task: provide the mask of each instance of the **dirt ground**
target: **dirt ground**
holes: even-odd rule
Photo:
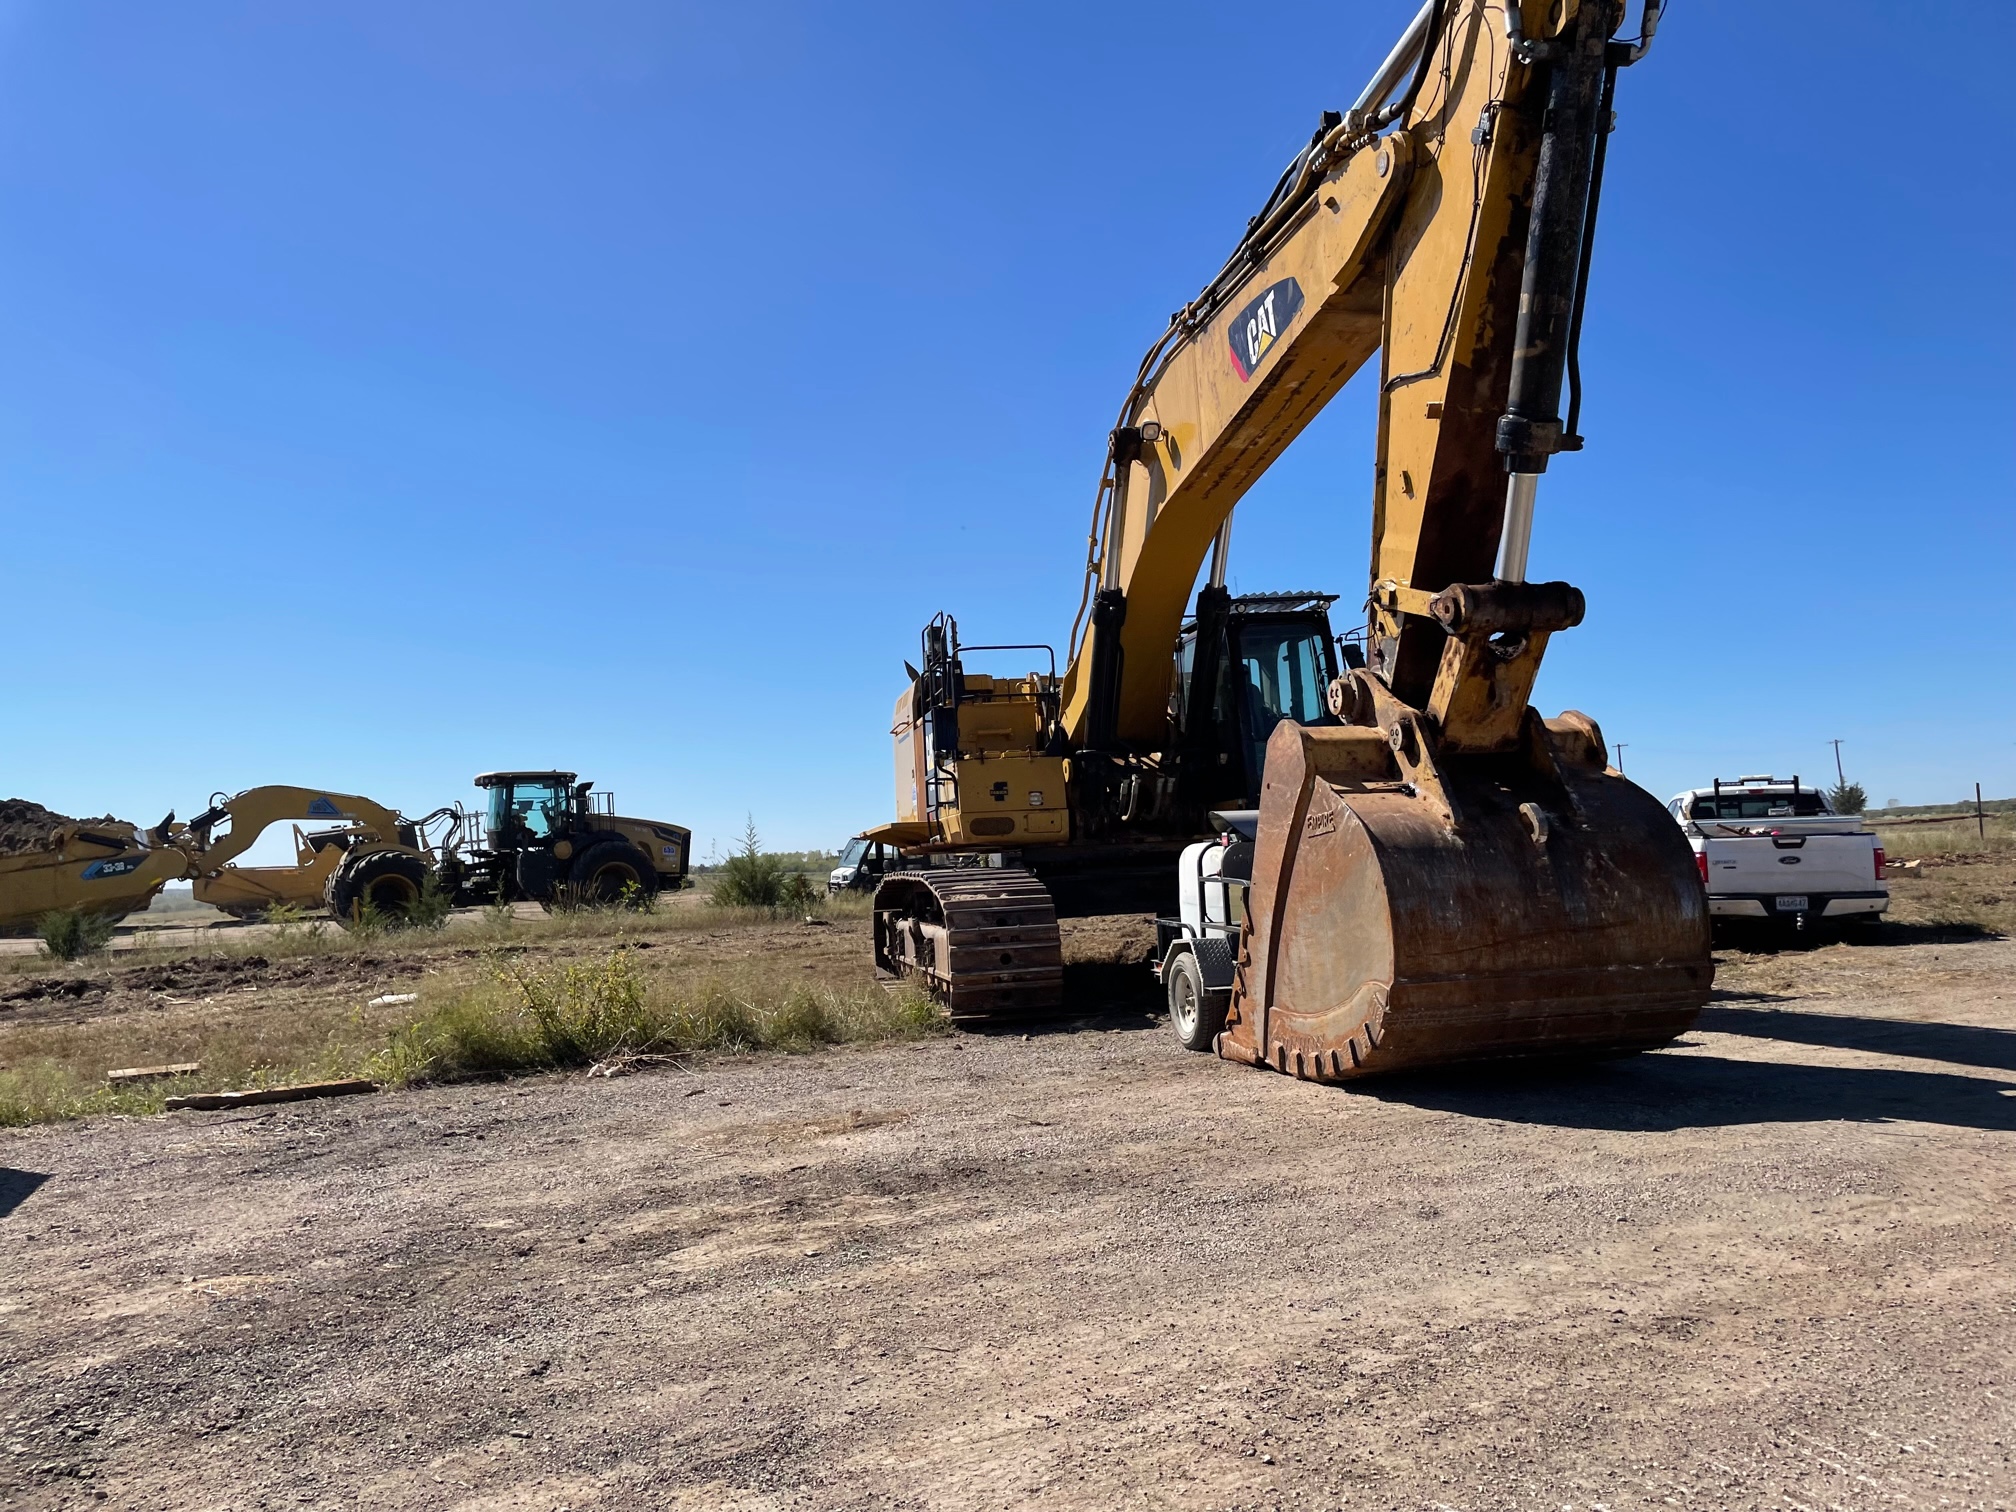
[[[1141,991],[1124,928],[1075,938],[1077,1020],[874,1048],[724,1060],[610,1080],[557,1077],[214,1114],[103,1120],[0,1134],[0,1504],[29,1508],[1008,1508],[2001,1508],[2016,1502],[2016,1275],[2016,941],[1908,936],[1923,942],[1724,959],[1717,999],[1694,1034],[1662,1053],[1576,1069],[1447,1075],[1341,1091],[1181,1052]],[[16,1012],[143,1012],[206,987],[114,976],[91,1002],[22,1000]],[[738,948],[852,951],[858,921]],[[298,984],[361,993],[398,977],[353,961],[354,982]]]

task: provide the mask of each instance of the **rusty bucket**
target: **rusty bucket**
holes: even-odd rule
[[[1681,829],[1651,795],[1609,769],[1597,727],[1581,714],[1545,722],[1529,708],[1517,749],[1492,755],[1439,755],[1425,721],[1411,711],[1385,728],[1281,726],[1270,741],[1247,916],[1231,1010],[1216,1046],[1221,1056],[1327,1082],[1392,1070],[1500,1057],[1573,1056],[1644,1051],[1688,1029],[1709,995],[1713,974],[1705,893]]]

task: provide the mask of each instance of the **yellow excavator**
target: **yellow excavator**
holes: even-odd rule
[[[1537,483],[1555,455],[1581,449],[1578,341],[1618,73],[1646,55],[1662,8],[1643,0],[1637,37],[1624,38],[1622,0],[1428,0],[1352,108],[1323,116],[1220,271],[1149,349],[1111,432],[1088,544],[1086,589],[1061,673],[1049,648],[964,646],[949,615],[932,620],[894,719],[899,817],[867,835],[899,846],[907,863],[874,896],[874,951],[880,974],[917,982],[957,1016],[1051,1006],[1062,991],[1058,916],[1175,911],[1179,859],[1223,830],[1216,871],[1236,926],[1221,955],[1227,989],[1193,1014],[1186,1042],[1323,1082],[1467,1058],[1629,1052],[1666,1042],[1694,1021],[1713,980],[1705,899],[1689,850],[1661,804],[1610,767],[1599,726],[1579,712],[1544,719],[1528,702],[1548,639],[1582,621],[1585,596],[1569,583],[1527,580]],[[1317,413],[1376,357],[1378,420],[1367,624],[1360,638],[1332,638],[1326,593],[1233,597],[1225,587],[1233,507]],[[969,674],[966,661],[1038,650],[1051,662],[1024,676]]]

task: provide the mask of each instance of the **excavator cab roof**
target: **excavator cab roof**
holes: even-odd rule
[[[1242,616],[1266,614],[1282,614],[1326,612],[1339,596],[1335,594],[1312,592],[1245,594],[1230,600],[1229,609],[1232,614]]]
[[[573,784],[578,774],[569,771],[551,770],[533,771],[504,771],[479,774],[472,781],[476,787],[485,789],[519,783],[547,782]]]

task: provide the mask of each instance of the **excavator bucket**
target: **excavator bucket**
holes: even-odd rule
[[[1679,827],[1650,795],[1607,767],[1600,732],[1584,715],[1544,721],[1528,708],[1516,748],[1494,755],[1441,756],[1420,716],[1400,709],[1385,728],[1280,726],[1270,742],[1242,947],[1220,1055],[1314,1080],[1335,1081],[1406,1068],[1491,1058],[1601,1055],[1650,1049],[1686,1031],[1707,999],[1713,976],[1705,893]]]

